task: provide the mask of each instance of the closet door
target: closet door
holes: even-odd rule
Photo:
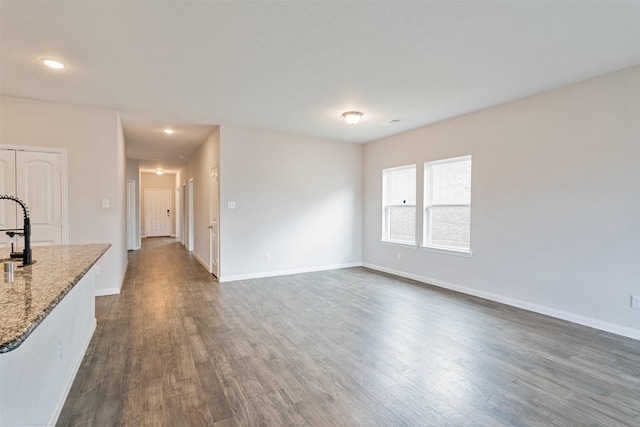
[[[24,201],[28,207],[31,225],[31,242],[33,246],[42,245],[62,245],[62,187],[61,154],[53,153],[29,151],[16,151],[16,189],[17,197]],[[23,227],[23,218],[22,209],[18,209],[17,227]],[[20,246],[23,246],[23,241],[20,241]]]
[[[0,152],[0,195],[15,195],[15,190],[16,186],[15,179],[15,151],[2,149]],[[10,229],[17,228],[16,223],[16,204],[12,201],[0,200],[0,229]],[[13,240],[3,231],[0,234],[0,247],[4,247],[9,246]]]

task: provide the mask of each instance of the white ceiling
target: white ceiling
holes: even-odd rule
[[[366,142],[640,63],[640,2],[443,2],[326,2],[100,1],[0,1],[0,93],[7,95],[106,108],[120,111],[125,133],[128,157],[141,159],[142,168],[177,168],[218,124],[228,124],[360,143]],[[44,68],[38,59],[44,56],[59,58],[68,66],[59,72]],[[354,109],[365,113],[361,124],[347,126],[340,113]],[[177,130],[171,137],[160,132],[167,126]],[[398,124],[386,125],[390,119],[401,119]]]

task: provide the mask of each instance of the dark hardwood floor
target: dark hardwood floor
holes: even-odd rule
[[[120,295],[96,298],[97,328],[57,424],[61,425],[219,426],[640,426],[640,342],[491,302],[361,268],[356,268],[218,284],[174,239],[145,239],[142,251],[132,252],[127,277]]]

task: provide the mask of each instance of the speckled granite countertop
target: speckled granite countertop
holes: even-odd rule
[[[6,353],[18,347],[58,304],[109,248],[111,244],[85,244],[83,245],[53,246],[40,246],[32,248],[32,257],[36,262],[30,266],[17,268],[22,260],[15,260],[15,270],[12,284],[9,274],[4,273],[4,267],[0,265],[0,298],[0,353]],[[0,252],[0,259],[9,259],[9,249],[3,248]]]

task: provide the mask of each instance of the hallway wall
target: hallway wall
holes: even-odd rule
[[[220,195],[221,281],[227,281],[357,265],[361,264],[362,218],[362,145],[262,130],[258,130],[222,125],[220,132]],[[228,207],[230,202],[235,203],[235,208]]]
[[[220,154],[220,128],[216,128],[212,134],[203,142],[193,156],[188,160],[186,170],[182,179],[183,183],[186,183],[187,193],[189,180],[193,178],[194,188],[194,231],[193,254],[208,270],[208,265],[210,257],[209,242],[209,235],[210,215],[209,208],[210,204],[209,183],[209,176],[211,168],[219,164]],[[183,218],[187,220],[189,214],[188,208]]]

